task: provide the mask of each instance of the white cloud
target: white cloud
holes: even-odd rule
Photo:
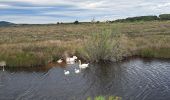
[[[0,9],[9,8],[11,6],[4,4],[0,4]]]
[[[33,10],[35,9],[42,16],[38,15],[27,16],[20,14],[22,15],[15,15],[13,14],[0,16],[0,20],[7,20],[14,21],[19,23],[23,22],[34,23],[44,23],[62,21],[73,21],[76,19],[81,19],[79,20],[84,21],[91,20],[88,18],[96,17],[97,20],[105,20],[109,19],[109,20],[134,16],[149,15],[153,15],[163,13],[170,13],[170,1],[168,0],[151,0],[153,1],[145,0],[1,0],[0,3],[0,12],[8,8],[13,9],[22,9]],[[13,2],[18,3],[29,4],[29,5],[25,7],[17,5],[11,4]],[[57,9],[53,9],[53,7],[58,7],[60,6],[64,6],[58,10]],[[64,18],[57,18],[57,16],[68,16]],[[28,6],[30,5],[35,5],[33,6]]]
[[[19,16],[15,15],[9,16],[7,15],[3,15],[5,16],[0,16],[1,21],[2,20],[4,20],[8,19],[8,21],[21,24],[30,23],[31,24],[35,24],[39,23],[40,24],[47,23],[51,23],[64,22],[62,19],[58,18],[49,17],[41,16],[26,16],[22,15],[24,16],[20,15],[22,16],[18,15]],[[67,19],[69,20],[65,20],[65,22],[69,22],[71,20]]]

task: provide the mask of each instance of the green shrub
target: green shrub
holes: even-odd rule
[[[74,23],[75,24],[79,24],[79,21],[76,20]]]
[[[129,17],[125,19],[119,19],[114,22],[129,22],[142,21],[152,21],[160,19],[156,16],[139,16],[137,17]]]
[[[85,42],[83,47],[81,48],[79,48],[79,54],[81,57],[82,58],[88,60],[92,62],[107,61],[115,61],[117,60],[119,55],[121,54],[121,50],[119,48],[120,44],[119,46],[119,38],[121,37],[115,34],[111,32],[113,31],[105,31],[107,30],[103,31],[99,33],[93,33],[91,37]]]
[[[162,14],[160,15],[159,16],[160,20],[170,20],[170,14]]]
[[[93,99],[95,100],[106,100],[104,96],[98,96]]]

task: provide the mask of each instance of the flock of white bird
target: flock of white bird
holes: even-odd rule
[[[87,69],[85,68],[89,67],[89,63],[85,64],[86,63],[82,64],[80,59],[79,61],[78,59],[79,65],[78,64],[79,69],[77,68],[74,69],[74,70],[76,74],[80,73],[82,69]],[[72,57],[67,57],[66,60],[66,64],[75,64],[75,61],[79,58],[75,56]],[[3,67],[3,71],[5,71],[4,67],[6,66],[6,62],[4,61],[0,61],[0,67]],[[70,71],[64,70],[64,74],[66,75],[70,74]],[[56,62],[60,64],[65,60],[60,59]]]
[[[87,63],[82,64],[80,59],[79,61],[78,59],[79,65],[78,64],[79,68],[80,69],[75,68],[74,70],[76,74],[80,73],[82,69],[87,69],[85,68],[89,67],[89,63],[85,64]],[[78,58],[79,57],[74,56],[72,57],[67,57],[66,60],[66,64],[75,64],[75,63]],[[64,74],[67,75],[71,74],[70,73],[70,71],[64,70]],[[57,62],[60,64],[65,60],[59,59]]]

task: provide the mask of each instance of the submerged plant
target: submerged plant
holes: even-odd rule
[[[122,98],[117,96],[97,96],[93,98],[92,97],[88,97],[87,100],[122,100]]]
[[[104,96],[98,96],[93,99],[95,100],[106,100]]]

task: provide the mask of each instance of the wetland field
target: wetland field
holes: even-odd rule
[[[66,24],[29,25],[14,25],[7,27],[0,27],[0,61],[6,61],[8,67],[31,67],[42,66],[47,65],[52,62],[56,62],[59,58],[63,58],[67,56],[75,55],[79,58],[85,61],[91,62],[110,61],[114,61],[112,62],[118,61],[130,56],[135,56],[155,58],[170,58],[170,21],[150,21],[148,22],[125,22],[121,23],[117,22],[113,23],[94,23]]]

